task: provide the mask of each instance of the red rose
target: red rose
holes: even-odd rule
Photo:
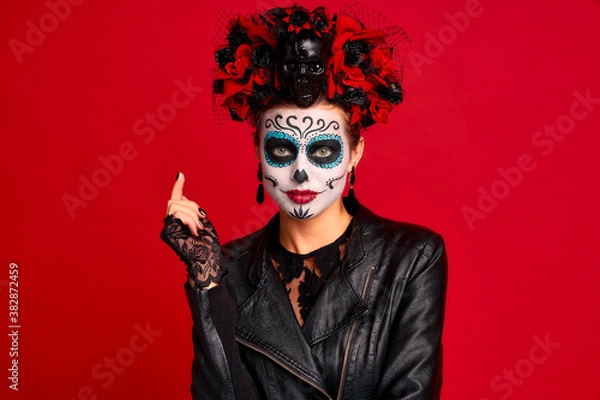
[[[225,69],[230,78],[235,79],[243,79],[244,76],[247,70],[251,65],[251,61],[252,53],[251,47],[247,44],[241,44],[237,49],[235,53],[235,57],[234,61],[229,63],[225,65]]]
[[[234,25],[242,29],[253,43],[266,43],[272,46],[276,46],[276,38],[274,34],[270,32],[266,25],[261,23],[257,23],[252,20],[247,18],[242,15],[238,15],[237,20],[233,20],[229,32],[231,32]]]
[[[339,12],[338,11],[336,19],[336,36],[341,35],[348,33],[354,34],[354,33],[359,31],[363,29],[361,23],[355,19],[350,17],[343,13]]]
[[[382,45],[386,43],[385,38],[387,34],[384,31],[372,29],[364,29],[358,32],[353,36],[353,40],[361,40],[368,41],[376,45]]]
[[[223,79],[223,93],[224,97],[228,97],[240,92],[250,93],[251,89],[251,80],[244,84],[239,80],[227,79]]]
[[[367,112],[367,110],[364,106],[358,105],[354,105],[353,104],[352,109],[351,125],[353,125],[360,122]]]
[[[347,87],[360,88],[366,93],[373,92],[377,86],[388,86],[386,79],[376,75],[381,72],[384,77],[394,78],[395,74],[393,67],[389,61],[389,48],[370,52],[368,56],[377,58],[374,63],[375,71],[366,73],[356,65],[345,65],[346,54],[344,50],[349,42],[364,41],[372,45],[384,44],[386,33],[380,30],[364,29],[359,21],[342,13],[338,13],[335,28],[336,32],[332,46],[332,53],[328,67],[329,82],[328,89],[328,95],[330,99],[336,94],[343,94]],[[366,54],[361,54],[363,60]],[[358,60],[353,64],[359,64]]]
[[[255,69],[252,74],[252,80],[259,85],[263,85],[267,84],[270,77],[270,70],[266,67],[262,67]]]
[[[367,97],[371,102],[370,107],[369,107],[373,120],[378,123],[387,123],[389,114],[393,109],[393,105],[389,101],[383,100],[376,94],[367,93]]]
[[[389,48],[385,49],[379,49],[377,48],[372,50],[369,54],[371,58],[373,67],[374,67],[378,74],[385,82],[390,83],[397,83],[398,81],[397,75],[395,69],[391,60],[391,52]]]
[[[336,37],[346,36],[350,33],[351,40],[363,40],[368,41],[374,44],[384,44],[386,33],[380,30],[363,28],[360,22],[342,13],[338,13],[336,23]]]
[[[346,85],[356,88],[360,87],[365,80],[365,76],[362,70],[358,67],[342,65],[343,74],[342,78],[342,82]]]
[[[242,120],[246,119],[247,114],[250,106],[249,105],[248,98],[249,96],[242,92],[239,92],[235,94],[226,98],[225,103],[224,101],[223,106],[229,109],[234,109],[237,114]]]

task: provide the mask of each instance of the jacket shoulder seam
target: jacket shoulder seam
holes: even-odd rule
[[[368,228],[371,232],[386,242],[395,244],[396,245],[414,249],[418,251],[418,256],[425,256],[429,261],[432,257],[432,255],[425,254],[425,250],[434,237],[441,237],[438,233],[428,228],[422,227],[423,232],[427,232],[427,239],[425,243],[421,245],[417,245],[413,244],[403,243],[401,238],[393,238],[385,236],[379,232],[371,226],[368,226]],[[394,224],[402,224],[395,221],[387,220]]]

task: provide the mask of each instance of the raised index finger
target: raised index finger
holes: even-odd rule
[[[181,200],[183,195],[183,190],[185,179],[184,174],[180,172],[178,172],[177,178],[172,190],[171,199],[172,200]]]

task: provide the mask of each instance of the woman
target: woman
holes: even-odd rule
[[[441,339],[446,281],[446,257],[442,237],[427,228],[380,218],[358,203],[353,194],[354,172],[365,146],[359,131],[377,114],[374,96],[359,110],[326,95],[324,82],[334,74],[324,70],[335,67],[335,38],[345,31],[344,17],[338,14],[335,28],[322,19],[322,8],[310,13],[298,6],[270,11],[271,31],[294,32],[278,38],[279,69],[285,81],[279,97],[245,110],[226,100],[232,116],[252,118],[256,126],[255,148],[259,161],[259,188],[257,199],[261,203],[263,182],[280,211],[263,229],[221,247],[214,228],[198,205],[183,196],[184,176],[178,173],[161,236],[187,264],[189,279],[185,286],[194,322],[193,336],[195,355],[193,367],[192,395],[196,399],[438,399],[441,383]],[[372,67],[376,53],[367,42],[363,47]],[[354,32],[359,41],[374,35],[361,27]],[[333,45],[312,32],[332,31]],[[347,198],[341,198],[348,175],[352,187]],[[250,38],[255,27],[243,21],[245,37]],[[230,44],[227,53],[237,53],[243,42]],[[289,24],[281,30],[281,20]],[[233,33],[240,26],[232,23]],[[226,60],[225,67],[237,60]]]

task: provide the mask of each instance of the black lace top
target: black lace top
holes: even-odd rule
[[[351,222],[345,232],[334,242],[307,254],[295,254],[285,249],[275,237],[269,247],[270,256],[273,264],[286,288],[290,301],[300,325],[304,324],[321,290],[332,272],[340,266],[346,252],[352,224]]]

